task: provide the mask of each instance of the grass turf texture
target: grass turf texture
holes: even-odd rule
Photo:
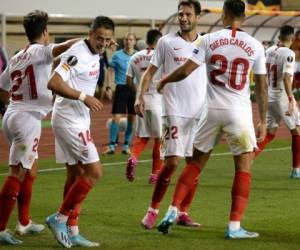
[[[152,162],[138,164],[137,178],[133,183],[129,183],[125,178],[124,172],[125,164],[115,165],[109,165],[114,162],[125,162],[128,157],[120,155],[100,157],[104,165],[104,177],[91,192],[82,207],[80,226],[81,233],[89,239],[101,242],[100,249],[144,250],[161,249],[183,250],[196,249],[299,249],[300,216],[298,211],[300,206],[300,180],[292,180],[288,178],[291,164],[291,154],[289,148],[276,151],[263,152],[256,162],[253,170],[252,189],[249,205],[243,220],[242,225],[247,229],[259,232],[261,236],[257,239],[241,240],[224,240],[224,232],[227,223],[230,206],[230,194],[234,170],[231,155],[221,155],[212,157],[202,174],[199,187],[190,212],[193,218],[203,225],[201,229],[196,229],[174,226],[170,234],[162,235],[155,230],[147,231],[140,227],[140,221],[144,215],[149,204],[153,188],[147,182]],[[34,187],[32,207],[32,217],[36,222],[43,223],[46,217],[56,211],[61,201],[65,174],[65,170],[58,170],[63,166],[55,164],[53,160],[40,159],[39,163],[41,171],[51,168],[57,168],[57,171],[40,173]],[[17,247],[0,245],[0,249],[61,249],[53,238],[48,228],[41,235],[20,237],[23,241],[22,245]],[[178,169],[161,207],[159,220],[162,218],[170,202],[176,180],[180,170]],[[268,148],[285,148],[290,146],[290,140],[280,140],[272,143]],[[7,168],[3,162],[0,166],[0,181],[3,181]],[[229,152],[224,144],[215,149],[214,153]],[[16,211],[9,222],[9,228],[14,229],[16,220]],[[149,151],[140,159],[151,159]],[[183,168],[183,163],[179,168]]]

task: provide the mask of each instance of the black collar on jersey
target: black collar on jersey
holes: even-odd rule
[[[180,31],[177,31],[177,33],[182,39],[186,41],[182,36]],[[198,32],[196,37],[192,42],[196,41],[198,38],[199,35]]]
[[[94,51],[89,42],[87,39],[84,39],[84,41],[86,44],[88,48],[92,54],[98,54],[98,53]]]

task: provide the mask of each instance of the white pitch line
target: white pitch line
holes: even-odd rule
[[[56,168],[42,169],[37,172],[41,173],[46,172],[51,172],[65,170],[65,167],[60,167],[62,168]],[[274,148],[266,149],[262,152],[268,152],[279,151],[291,149],[291,147],[284,147],[280,148]],[[124,165],[128,162],[115,162],[111,163],[102,163],[102,166],[122,165]],[[224,156],[231,155],[231,152],[227,152],[223,153],[213,153],[212,156]],[[153,161],[151,160],[153,159],[148,159],[146,160],[139,160],[138,163],[145,163]],[[6,173],[1,173],[0,176],[5,176],[8,174]]]

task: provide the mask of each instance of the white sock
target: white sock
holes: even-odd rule
[[[239,230],[240,228],[240,221],[230,221],[228,225],[230,230],[233,231]]]
[[[67,222],[68,218],[69,217],[65,215],[58,212],[56,216],[56,221],[57,219],[60,223],[64,222]]]
[[[153,212],[157,214],[159,213],[159,209],[155,209],[151,207],[149,207],[148,210],[149,212]]]
[[[298,174],[300,174],[300,168],[294,168],[295,172]]]
[[[79,234],[79,228],[76,224],[76,226],[67,226],[68,230],[68,234],[71,238],[72,237],[76,235]]]
[[[177,214],[178,212],[178,208],[174,206],[170,205],[168,209],[168,213],[169,212],[173,210],[175,210]]]

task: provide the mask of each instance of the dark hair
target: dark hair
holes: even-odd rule
[[[300,29],[298,29],[295,34],[295,36],[299,36],[300,34]]]
[[[199,1],[195,0],[183,0],[179,2],[178,7],[178,11],[180,7],[183,6],[191,6],[189,7],[193,6],[194,8],[195,13],[196,15],[200,15],[201,11],[201,5]]]
[[[292,26],[288,25],[285,25],[280,28],[280,32],[279,36],[280,40],[285,40],[288,36],[293,35],[294,35],[294,28]]]
[[[32,42],[36,39],[40,37],[45,30],[46,30],[49,18],[48,19],[48,15],[46,12],[39,10],[33,10],[35,11],[29,13],[23,17],[23,25],[25,29],[25,31],[29,41]]]
[[[97,16],[93,21],[91,25],[91,30],[96,30],[98,28],[102,28],[114,31],[115,27],[113,20],[108,17],[104,16]]]
[[[152,45],[156,43],[161,36],[162,38],[162,34],[159,30],[155,29],[150,29],[147,33],[146,38],[146,42],[147,44],[151,44]]]
[[[227,12],[228,12],[234,16],[234,17],[239,18],[245,15],[245,3],[241,0],[225,0],[223,7],[223,9]]]

